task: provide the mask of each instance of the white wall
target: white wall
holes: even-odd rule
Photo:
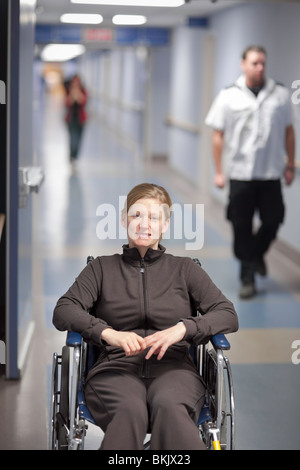
[[[150,50],[149,79],[149,93],[148,98],[149,122],[148,120],[149,127],[147,157],[160,156],[158,157],[164,156],[168,157],[169,153],[168,144],[168,129],[165,121],[169,108],[169,87],[171,82],[170,65],[170,47],[158,47]]]
[[[98,120],[100,125],[108,131],[113,133],[121,146],[130,152],[134,153],[137,158],[143,159],[144,153],[144,124],[145,102],[145,72],[147,59],[138,54],[136,48],[122,48],[109,51],[87,52],[79,62],[79,70],[89,93],[89,112]]]
[[[173,32],[173,38],[171,56],[170,91],[169,100],[169,113],[171,120],[171,126],[169,130],[169,155],[170,163],[172,167],[190,180],[197,184],[198,180],[200,163],[199,159],[200,137],[201,99],[203,72],[204,65],[203,60],[204,43],[206,32],[204,29],[198,28],[180,27]]]

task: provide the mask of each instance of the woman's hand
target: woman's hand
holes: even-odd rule
[[[127,356],[134,356],[140,354],[146,347],[144,338],[140,336],[133,332],[127,332],[117,331],[111,328],[105,328],[102,332],[101,337],[106,343],[112,346],[116,346],[122,348]]]
[[[153,354],[157,354],[157,359],[160,360],[164,355],[169,346],[181,341],[184,337],[186,333],[186,329],[185,324],[181,322],[170,328],[157,332],[144,338],[146,347],[150,347],[145,359],[149,359]]]

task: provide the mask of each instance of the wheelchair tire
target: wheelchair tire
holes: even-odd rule
[[[229,449],[229,437],[228,433],[232,431],[228,429],[228,417],[227,419],[228,411],[228,402],[227,389],[225,381],[225,374],[223,380],[223,391],[221,407],[222,416],[220,430],[220,445],[222,450]],[[207,383],[211,393],[214,397],[216,392],[215,388],[217,375],[217,356],[215,350],[210,350],[207,356]],[[216,404],[214,400],[213,410],[213,419],[216,420],[217,415]]]
[[[56,416],[58,408],[58,395],[59,395],[58,391],[59,387],[58,378],[58,357],[57,353],[54,353],[53,356],[52,374],[51,385],[51,395],[49,423],[49,450],[56,450],[56,439],[57,441],[56,434]]]
[[[225,450],[229,449],[229,442],[228,431],[229,433],[228,426],[228,421],[227,414],[228,416],[227,403],[227,397],[225,385],[225,378],[223,379],[224,383],[224,392],[222,399],[222,419],[220,433],[220,443],[221,449]]]
[[[56,433],[57,435],[57,440],[58,450],[68,450],[68,437],[70,425],[69,414],[69,388],[70,354],[70,350],[68,346],[64,346],[62,350],[61,367],[60,401],[59,406],[59,410],[56,417],[57,429]]]

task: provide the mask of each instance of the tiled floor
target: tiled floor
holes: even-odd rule
[[[61,120],[60,101],[54,100],[47,103],[41,138],[44,170],[46,178],[40,194],[34,203],[34,240],[35,244],[34,279],[35,332],[28,363],[21,381],[11,382],[0,380],[0,410],[1,420],[0,449],[47,449],[49,378],[53,351],[60,351],[66,335],[56,331],[51,324],[52,311],[58,297],[67,289],[84,265],[87,256],[117,252],[125,241],[117,239],[100,240],[97,231],[99,219],[98,207],[105,203],[119,210],[119,196],[125,196],[132,186],[143,181],[157,182],[165,186],[176,203],[204,204],[205,215],[204,242],[202,249],[189,251],[189,255],[199,257],[204,268],[228,297],[234,302],[240,318],[240,332],[229,337],[232,347],[229,353],[233,371],[237,413],[237,449],[300,449],[300,409],[298,396],[300,387],[300,366],[292,363],[292,342],[300,339],[300,269],[273,249],[268,256],[269,277],[258,279],[259,294],[252,301],[239,301],[237,294],[238,263],[232,257],[230,231],[219,206],[205,198],[161,164],[144,165],[139,162],[92,119],[87,127],[81,157],[75,172],[70,169],[67,153],[67,136]],[[168,239],[163,243],[171,253],[185,254],[186,244],[192,240],[188,233],[184,239]],[[98,448],[100,432],[91,428],[91,438],[87,440],[87,448]],[[119,226],[117,221],[116,232],[118,238]],[[177,233],[175,223],[172,233]]]

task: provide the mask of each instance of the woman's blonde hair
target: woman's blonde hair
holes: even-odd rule
[[[129,208],[139,200],[144,198],[153,199],[157,199],[163,205],[165,212],[165,216],[170,219],[171,214],[171,210],[172,202],[170,197],[167,191],[161,186],[155,184],[149,183],[143,183],[138,185],[131,189],[127,196],[124,209],[124,212],[128,212]]]

